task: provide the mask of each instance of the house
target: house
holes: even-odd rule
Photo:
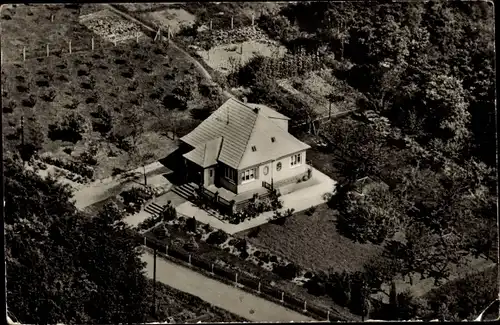
[[[293,181],[307,174],[306,150],[311,147],[288,133],[288,126],[289,118],[264,105],[245,103],[232,98],[224,103],[204,121],[191,132],[180,139],[184,154],[188,180],[213,191],[226,190],[234,194],[249,193],[271,186],[285,182]]]

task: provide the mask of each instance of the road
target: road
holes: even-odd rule
[[[217,307],[224,309],[251,321],[264,322],[281,321],[279,322],[302,321],[316,321],[306,316],[264,299],[237,288],[212,279],[185,267],[176,264],[161,258],[157,258],[157,280],[167,285],[177,289],[199,297],[205,301]],[[146,270],[149,277],[153,278],[153,254],[146,252],[142,255],[142,260],[147,263]]]
[[[169,46],[175,50],[181,53],[193,63],[200,74],[202,74],[205,79],[209,81],[214,82],[212,77],[209,73],[198,60],[197,60],[184,50],[177,45],[171,39],[169,45]],[[156,32],[154,28],[146,24],[135,18],[126,12],[119,9],[109,4],[103,4],[103,6],[124,18],[149,30],[149,31]],[[229,98],[235,97],[229,92],[223,89],[223,95]],[[165,36],[161,36],[163,41],[167,41],[167,38]]]

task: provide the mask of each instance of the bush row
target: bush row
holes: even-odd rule
[[[41,158],[43,162],[53,165],[60,168],[65,169],[74,173],[82,176],[88,179],[93,180],[94,176],[94,169],[81,163],[71,161],[67,161],[62,159],[46,156]]]

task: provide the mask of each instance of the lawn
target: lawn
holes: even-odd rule
[[[270,250],[278,255],[283,256],[304,268],[310,268],[314,270],[353,271],[361,270],[364,264],[371,258],[381,253],[382,248],[374,245],[355,243],[337,233],[335,222],[335,210],[329,209],[326,204],[317,207],[316,211],[309,217],[305,211],[296,214],[287,220],[283,226],[270,223],[260,226],[261,230],[256,238],[248,238],[249,230],[237,234],[237,236],[247,238],[251,243]]]
[[[25,63],[4,64],[2,68],[2,83],[3,133],[5,137],[5,149],[13,150],[20,142],[20,124],[21,116],[25,117],[25,124],[32,124],[39,128],[44,138],[42,153],[47,153],[62,158],[74,160],[93,143],[99,147],[96,157],[99,163],[95,167],[96,178],[104,178],[112,174],[113,168],[132,169],[128,162],[128,154],[95,129],[96,111],[102,108],[111,114],[112,131],[120,127],[120,116],[124,108],[134,108],[140,111],[142,132],[138,137],[138,142],[144,152],[154,153],[151,161],[164,157],[176,146],[164,124],[175,120],[178,133],[189,131],[199,122],[200,117],[193,118],[192,111],[201,109],[212,103],[208,93],[197,87],[204,82],[192,64],[182,53],[146,38],[141,38],[137,44],[134,39],[111,47],[96,47],[94,51],[76,53],[59,57],[51,56],[47,58],[27,59]],[[67,115],[74,113],[82,116],[84,121],[82,138],[76,142],[62,141],[66,139],[49,138],[49,126],[58,124]],[[165,98],[184,80],[188,80],[187,85],[193,89],[193,97],[187,101],[186,107],[180,108]],[[11,24],[20,20],[2,20],[2,41],[11,39],[9,34],[18,32]],[[31,6],[24,10],[34,10],[33,16],[27,16],[34,20],[37,15],[47,15],[42,6]],[[78,16],[77,12],[73,13],[72,9],[63,8],[56,12],[65,17],[69,15],[76,20]],[[74,20],[72,30],[83,30],[89,37],[89,31]],[[22,16],[19,12],[13,16]]]

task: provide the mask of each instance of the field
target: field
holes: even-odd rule
[[[88,29],[79,23],[79,19],[82,12],[91,12],[95,9],[90,6],[85,6],[80,9],[74,8],[66,8],[62,5],[11,5],[10,7],[2,9],[1,16],[1,22],[2,30],[1,34],[2,52],[2,57],[3,63],[22,60],[23,47],[26,46],[26,54],[27,58],[32,57],[44,56],[46,53],[46,45],[49,44],[50,48],[55,50],[68,49],[68,43],[71,39],[74,50],[80,47],[90,47],[92,37],[96,38],[96,43],[102,43],[102,40],[95,35]],[[50,20],[53,14],[53,21]]]
[[[319,116],[328,116],[329,112],[329,105],[328,96],[332,94],[339,97],[339,101],[333,101],[331,107],[331,114],[333,115],[348,111],[359,109],[358,102],[362,95],[344,82],[339,80],[332,75],[330,70],[326,69],[316,72],[310,72],[303,76],[292,78],[279,80],[278,83],[282,89],[291,95],[302,99],[312,107],[314,107]]]
[[[275,252],[279,255],[285,256],[293,262],[305,268],[311,268],[315,270],[326,271],[330,270],[339,271],[354,271],[361,270],[364,263],[381,252],[381,247],[372,245],[355,243],[337,233],[335,223],[335,211],[330,209],[325,205],[319,205],[313,215],[309,216],[304,212],[297,213],[287,221],[283,226],[269,223],[261,226],[261,230],[256,238],[247,238],[250,242]],[[248,237],[248,230],[237,235],[241,237]]]
[[[107,47],[96,47],[94,51],[87,51],[60,56],[41,57],[17,63],[5,63],[2,68],[2,83],[3,133],[5,137],[5,149],[10,150],[20,144],[20,119],[24,116],[26,125],[33,125],[40,130],[44,138],[42,152],[73,161],[92,144],[98,146],[96,173],[96,178],[104,178],[112,174],[113,168],[130,169],[128,153],[96,129],[96,115],[98,110],[106,110],[111,116],[111,133],[120,132],[123,111],[129,109],[139,110],[141,132],[136,139],[143,151],[153,153],[151,160],[165,157],[176,146],[165,124],[176,124],[175,131],[184,132],[198,123],[192,116],[192,109],[204,108],[210,102],[206,91],[201,95],[198,88],[203,81],[185,55],[172,48],[166,48],[164,44],[156,43],[144,37],[137,42],[132,40]],[[60,138],[49,137],[49,126],[59,124],[64,117],[72,113],[83,116],[83,133],[78,141],[64,141]],[[56,21],[62,24],[61,32],[78,31],[80,37],[92,37],[92,33],[78,23],[78,11],[65,10],[55,11],[61,15]],[[9,33],[17,33],[19,28],[12,25],[21,19],[2,20],[2,41],[7,40],[6,50],[13,52],[15,42]],[[192,89],[192,97],[186,98],[185,107],[168,99],[175,87],[189,87],[188,94]],[[34,40],[45,37],[48,32],[42,26],[39,31],[33,30],[16,38],[18,43],[28,38]],[[34,14],[47,15],[48,11],[42,6],[29,6],[26,10],[36,10],[30,19],[38,21]]]
[[[197,51],[197,53],[205,62],[209,66],[213,69],[226,75],[234,71],[235,67],[244,65],[254,57],[260,55],[268,57],[272,57],[276,53],[276,57],[282,57],[286,52],[286,48],[261,40],[249,40],[241,42],[215,46],[207,51]]]

